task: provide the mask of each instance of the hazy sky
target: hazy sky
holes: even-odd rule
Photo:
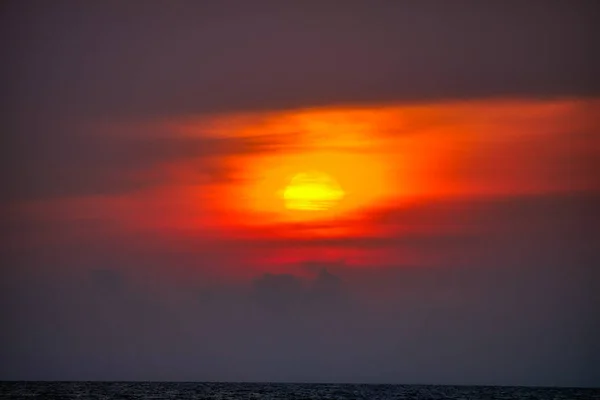
[[[600,154],[600,82],[594,73],[600,66],[592,51],[593,23],[600,7],[594,1],[412,2],[389,1],[271,2],[156,2],[7,1],[0,6],[2,109],[2,151],[0,313],[0,379],[218,380],[600,386],[600,277],[597,161]]]

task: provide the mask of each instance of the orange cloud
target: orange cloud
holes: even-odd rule
[[[514,100],[471,101],[435,104],[350,107],[338,107],[217,116],[212,119],[172,122],[171,127],[181,135],[192,136],[201,132],[223,137],[243,139],[261,137],[273,144],[270,151],[231,155],[219,160],[235,175],[234,181],[211,185],[211,205],[221,216],[223,222],[247,225],[266,225],[286,222],[327,219],[351,220],[372,209],[436,198],[507,195],[584,189],[591,184],[582,167],[568,175],[574,163],[583,163],[578,154],[598,149],[597,140],[583,140],[586,144],[573,146],[574,140],[592,128],[588,113],[593,109],[598,110],[598,100],[568,100]],[[310,213],[300,213],[287,209],[282,195],[295,175],[317,170],[335,180],[346,195],[334,208]]]
[[[61,198],[26,205],[26,212],[35,219],[44,215],[67,221],[95,221],[105,227],[90,234],[105,234],[110,231],[155,238],[158,242],[189,246],[225,239],[258,240],[276,238],[302,239],[339,237],[343,238],[392,235],[390,225],[372,217],[379,210],[410,209],[413,205],[457,199],[471,199],[596,190],[596,180],[591,166],[600,150],[593,113],[600,111],[597,99],[566,99],[562,100],[496,100],[407,105],[372,105],[352,107],[329,107],[283,111],[211,116],[155,122],[160,128],[152,132],[165,132],[160,140],[199,144],[198,157],[188,148],[169,148],[169,157],[161,157],[159,148],[153,148],[158,162],[132,175],[156,182],[154,186],[138,188],[121,194]],[[330,206],[304,210],[286,204],[285,193],[295,175],[317,171],[335,182],[335,188],[341,193]],[[442,229],[430,221],[427,227],[396,223],[393,230],[433,231]],[[179,149],[185,154],[179,158],[175,156]],[[201,148],[208,142],[211,149]]]

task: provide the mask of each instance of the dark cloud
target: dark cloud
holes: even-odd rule
[[[323,267],[313,279],[304,280],[290,274],[275,274],[267,273],[256,279],[253,286],[254,290],[254,297],[261,306],[268,310],[280,313],[292,313],[301,315],[308,311],[314,312],[319,311],[332,312],[336,306],[340,306],[345,294],[339,277],[330,272]]]
[[[411,4],[386,2],[313,5],[266,2],[215,4],[184,2],[166,5],[160,2],[126,5],[116,2],[86,4],[70,1],[29,7],[14,1],[4,6],[2,51],[6,109],[21,113],[58,113],[62,115],[144,115],[194,113],[219,110],[282,108],[335,103],[511,95],[561,95],[598,93],[599,87],[594,73],[599,67],[593,55],[593,17],[598,9],[594,0],[566,2],[504,2],[500,5],[465,0],[451,6],[442,2]]]
[[[254,285],[257,301],[261,304],[270,309],[274,309],[277,311],[289,311],[300,304],[304,299],[304,290],[301,281],[292,275],[288,274],[272,274],[268,273],[257,279]]]
[[[141,258],[115,243],[96,248],[88,243],[13,256],[0,281],[1,311],[6,328],[0,332],[3,346],[0,350],[0,375],[5,379],[88,379],[318,381],[598,386],[600,354],[596,338],[600,333],[598,255],[595,250],[598,234],[594,211],[597,198],[590,196],[532,196],[432,204],[381,213],[380,219],[393,226],[431,224],[447,229],[452,219],[465,230],[476,228],[472,240],[447,241],[434,233],[428,241],[406,239],[378,244],[403,254],[403,248],[436,255],[434,263],[410,266],[398,259],[398,265],[357,267],[340,262],[311,261],[299,266],[279,266],[279,273],[261,274],[240,283],[213,279],[212,272],[246,268],[242,248],[253,243],[222,245],[228,252],[239,254],[239,261],[205,255],[203,250],[185,257],[158,249]],[[362,246],[358,240],[336,245],[354,248]],[[272,243],[277,249],[285,249],[285,243]]]
[[[159,168],[170,163],[195,162],[199,183],[232,181],[236,177],[219,161],[224,157],[234,155],[255,154],[275,151],[283,147],[286,138],[278,135],[260,135],[235,138],[218,138],[199,133],[194,137],[176,137],[158,122],[156,127],[124,124],[118,127],[93,127],[88,124],[83,126],[65,121],[56,121],[46,124],[22,121],[22,123],[9,125],[12,130],[5,149],[10,149],[3,161],[3,176],[7,190],[2,193],[1,200],[27,200],[58,197],[119,194],[168,182],[172,183],[173,177],[160,175]]]
[[[100,291],[105,294],[112,295],[122,290],[125,283],[125,280],[123,276],[119,271],[110,269],[98,269],[93,271],[91,276],[93,284],[97,286]]]
[[[319,275],[303,279],[287,274],[262,275],[253,282],[234,288],[211,283],[207,288],[212,294],[201,302],[194,301],[198,289],[162,281],[156,289],[143,283],[143,276],[131,276],[135,286],[130,285],[116,298],[81,285],[81,277],[53,276],[11,296],[12,302],[19,302],[19,312],[3,314],[10,327],[2,332],[4,346],[1,350],[0,374],[6,379],[80,379],[328,381],[596,386],[599,378],[594,367],[600,359],[595,340],[600,324],[593,311],[598,297],[592,282],[597,282],[598,275],[585,275],[581,265],[547,264],[525,267],[517,265],[464,267],[449,265],[428,268],[344,269],[333,273],[323,269]],[[341,303],[340,291],[348,296]]]

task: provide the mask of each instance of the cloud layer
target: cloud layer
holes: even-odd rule
[[[373,6],[360,4],[299,6],[269,2],[228,5],[185,2],[167,6],[159,2],[144,5],[143,9],[114,2],[93,5],[68,2],[31,8],[14,2],[3,7],[3,36],[12,38],[2,44],[3,59],[2,78],[6,83],[6,110],[19,113],[101,116],[128,115],[186,114],[212,111],[283,108],[338,103],[513,95],[554,95],[597,94],[600,88],[593,72],[599,69],[598,61],[591,57],[595,2],[582,0],[567,3],[555,2],[546,5],[516,3],[497,5],[466,1],[456,8],[443,4],[381,4]]]
[[[224,259],[222,250],[197,249],[187,253],[162,249],[141,253],[115,243],[83,243],[77,248],[51,246],[35,254],[11,253],[10,268],[4,270],[1,290],[4,322],[1,374],[4,379],[95,379],[313,381],[596,386],[600,377],[595,373],[600,353],[595,339],[600,331],[597,258],[593,245],[600,236],[595,223],[586,218],[595,201],[586,196],[578,198],[529,198],[483,204],[462,204],[431,212],[422,211],[424,215],[458,215],[478,233],[470,239],[405,237],[380,243],[367,240],[338,244],[353,248],[379,246],[403,256],[408,252],[433,255],[426,264],[359,267],[345,261],[279,265],[280,271],[248,265],[251,243],[226,246],[236,257]],[[274,243],[272,249],[295,251],[298,243]],[[468,216],[459,209],[473,210]]]
[[[293,381],[600,386],[598,253],[598,187],[595,170],[598,157],[598,60],[592,57],[592,26],[596,1],[562,2],[429,2],[333,3],[247,2],[227,3],[186,2],[72,2],[25,4],[17,1],[1,5],[0,80],[3,130],[0,247],[0,379]],[[350,195],[342,217],[312,221],[289,219],[275,195],[288,168],[301,173],[307,161],[329,170]],[[283,165],[282,176],[268,180]]]

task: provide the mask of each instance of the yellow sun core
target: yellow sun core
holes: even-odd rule
[[[312,211],[322,211],[329,210],[340,202],[343,198],[345,193],[335,179],[325,173],[317,171],[297,173],[290,181],[283,193],[286,208],[291,210]]]

